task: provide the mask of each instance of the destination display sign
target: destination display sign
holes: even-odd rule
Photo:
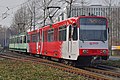
[[[106,25],[106,19],[104,18],[80,18],[80,25]]]

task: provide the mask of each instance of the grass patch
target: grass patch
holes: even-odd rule
[[[86,78],[73,74],[72,74],[65,72],[62,71],[57,69],[46,66],[43,65],[30,62],[15,61],[13,60],[4,59],[0,59],[0,80],[22,80],[20,79],[25,80],[86,80]]]

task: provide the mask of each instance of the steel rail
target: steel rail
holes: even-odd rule
[[[109,71],[103,70],[92,68],[86,68],[84,69],[92,72],[94,72],[99,73],[105,75],[116,77],[120,78],[120,73],[113,72]]]

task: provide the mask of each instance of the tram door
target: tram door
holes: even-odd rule
[[[36,46],[37,38],[37,34],[36,33],[32,33],[31,36],[31,40],[29,44],[29,49],[30,53],[34,54],[38,53],[36,51]]]
[[[78,38],[78,28],[75,26],[70,25],[69,27],[68,38],[68,52],[69,58],[74,59],[75,59],[79,51],[79,45],[78,41],[79,43]]]
[[[72,51],[72,26],[70,24],[69,28],[68,39],[68,53],[70,54]]]
[[[37,35],[38,35],[37,39],[38,37],[37,45],[36,50],[37,48],[36,52],[37,50],[37,54],[41,54],[42,49],[41,51],[42,47],[42,29],[40,29]]]

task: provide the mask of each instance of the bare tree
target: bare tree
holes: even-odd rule
[[[2,47],[7,47],[8,45],[8,44],[9,38],[8,40],[9,37],[8,28],[5,26],[0,25],[0,45],[4,46]]]
[[[111,48],[113,40],[112,39],[113,33],[112,35],[113,28],[113,24],[112,19],[111,15],[112,17],[111,11],[112,13],[111,8],[112,4],[114,0],[103,0],[103,2],[107,7],[108,5],[108,11],[109,9],[107,16],[106,16],[108,19],[110,29],[110,33],[109,37],[110,37],[109,43],[112,43],[108,45],[111,47],[109,48]]]
[[[63,7],[63,3],[61,2],[59,1],[61,0],[41,0],[43,1],[39,0],[31,0],[26,3],[27,4],[21,5],[21,8],[17,10],[16,14],[14,16],[13,23],[14,24],[10,25],[16,27],[17,31],[21,32],[19,33],[26,31],[27,29],[31,29],[34,25],[34,27],[38,27],[35,25],[39,25],[39,27],[41,27],[45,25],[45,24],[49,24],[50,23],[50,19],[48,18],[49,16],[54,14],[53,20],[55,20],[55,18],[59,16],[60,11],[59,11],[55,14],[54,15],[55,11],[55,10],[54,8],[49,10],[48,12],[47,7],[53,6],[60,5],[59,7]],[[74,0],[70,0],[72,1]]]
[[[115,4],[117,0],[103,0],[104,4],[108,6],[108,10],[109,10],[107,15],[106,18],[107,16],[109,23],[108,21],[110,30],[109,39],[110,37],[109,42],[109,48],[113,49],[112,48],[112,46],[115,46],[120,45],[120,31],[119,33],[120,27],[119,28],[120,22],[120,15],[119,17],[120,13],[120,7],[116,6],[118,4]],[[112,55],[112,51],[111,49],[111,53]]]
[[[25,28],[26,30],[25,26],[27,22],[27,16],[25,11],[26,11],[25,7],[23,8],[22,6],[16,13],[14,17],[14,24],[16,25],[18,32],[18,33],[25,32]]]
[[[103,3],[108,6],[110,7],[111,6],[114,4],[115,0],[103,0]]]
[[[112,14],[111,17],[112,17],[111,20],[113,25],[112,30],[112,45],[120,45],[119,40],[120,42],[120,31],[119,33],[120,27],[119,28],[120,22],[120,15],[119,17],[120,13],[120,8],[116,9],[115,9],[110,13]]]
[[[71,14],[72,8],[71,10],[72,4],[75,0],[62,0],[60,1],[66,2],[69,6],[69,11],[68,18],[72,17],[71,16]]]

